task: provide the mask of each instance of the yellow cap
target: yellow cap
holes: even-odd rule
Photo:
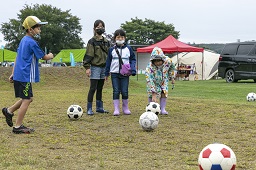
[[[38,24],[39,25],[44,25],[49,23],[47,22],[41,22],[41,20],[40,20],[35,16],[28,16],[24,21],[22,25],[25,29],[28,29]]]

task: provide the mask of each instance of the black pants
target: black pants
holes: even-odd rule
[[[93,99],[95,91],[96,91],[96,100],[100,100],[101,102],[102,98],[102,93],[104,82],[106,80],[102,79],[90,79],[90,88],[87,99],[87,102],[93,102]]]

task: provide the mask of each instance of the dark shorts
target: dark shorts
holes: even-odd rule
[[[33,98],[32,85],[30,82],[24,82],[14,81],[14,85],[15,97],[18,98],[18,97],[22,99],[30,99],[32,96]]]

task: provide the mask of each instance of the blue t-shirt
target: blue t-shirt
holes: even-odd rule
[[[39,82],[39,72],[38,63],[39,59],[40,59],[45,56],[45,55],[44,51],[40,48],[38,44],[32,37],[28,36],[24,36],[21,41],[18,48],[17,53],[17,55],[15,63],[13,78],[13,80],[23,82]]]

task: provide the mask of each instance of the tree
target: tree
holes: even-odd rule
[[[174,37],[178,39],[179,37],[179,31],[175,31],[175,27],[171,24],[166,24],[163,22],[157,22],[153,20],[147,19],[143,20],[136,17],[135,19],[131,18],[131,21],[126,21],[125,24],[121,24],[121,28],[125,30],[127,38],[125,39],[131,44],[137,44],[148,45],[156,43],[162,40],[171,34]]]
[[[84,43],[82,39],[79,35],[81,33],[82,27],[79,22],[79,18],[70,14],[70,10],[64,11],[50,5],[42,4],[43,5],[36,4],[32,6],[25,5],[18,15],[18,19],[10,19],[10,22],[2,23],[0,30],[4,36],[4,40],[8,42],[5,48],[11,50],[16,51],[20,41],[25,34],[25,30],[22,29],[22,24],[26,17],[32,15],[36,16],[42,21],[46,21],[49,23],[41,27],[42,30],[40,42],[40,46],[44,49],[45,47],[50,51],[56,55],[60,50],[65,49],[74,49],[83,48]]]

